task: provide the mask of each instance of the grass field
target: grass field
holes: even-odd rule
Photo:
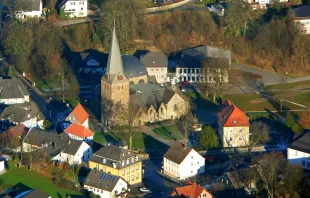
[[[231,100],[234,104],[242,110],[245,111],[265,111],[267,110],[272,111],[279,110],[279,100],[266,101],[263,96],[256,94],[245,94],[247,95],[241,94],[233,94],[231,95],[225,95],[224,98],[227,98]],[[283,108],[286,109],[290,110],[295,109],[301,109],[301,107],[291,104],[292,103],[283,102]],[[257,101],[259,102],[254,102]]]
[[[286,85],[286,83],[274,85],[269,85],[265,86],[265,89],[269,90],[272,89],[289,89],[298,88],[309,87],[310,85],[310,81],[308,80],[309,81],[304,81],[292,83],[287,83]]]
[[[173,125],[169,126],[163,126],[153,129],[153,132],[159,135],[163,138],[169,140],[182,140],[183,138],[183,137],[178,129],[176,125]]]
[[[12,187],[18,184],[22,184],[27,186],[33,189],[39,189],[43,191],[52,196],[52,198],[59,198],[57,197],[66,198],[68,194],[69,195],[78,195],[79,193],[61,189],[52,183],[51,179],[43,176],[39,174],[36,172],[23,168],[18,168],[14,167],[11,161],[9,161],[9,169],[5,174],[1,175],[0,176],[0,180],[3,181],[2,187]]]

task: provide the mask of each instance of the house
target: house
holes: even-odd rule
[[[125,198],[127,194],[128,190],[128,185],[126,181],[120,177],[118,176],[112,175],[108,173],[102,171],[96,170],[91,170],[86,179],[84,183],[84,189],[94,193],[95,195],[99,195],[102,198],[112,198],[116,197],[121,198]]]
[[[212,4],[210,8],[209,9],[218,16],[224,16],[225,12],[225,9],[221,4],[217,3],[218,4]]]
[[[89,128],[89,115],[86,110],[85,110],[81,104],[78,104],[73,111],[69,114],[65,120],[64,126],[64,130],[65,129],[71,125],[73,123],[75,123],[83,126],[87,128]]]
[[[29,128],[33,127],[37,127],[40,119],[38,114],[33,112],[34,111],[26,110],[18,106],[11,105],[11,106],[6,107],[3,111],[0,116],[0,125],[2,129],[7,129],[11,126],[15,126],[19,124],[23,124],[25,127]]]
[[[299,27],[301,32],[304,34],[310,34],[310,5],[303,5],[297,8],[294,8],[293,11],[294,12],[296,17],[294,23]]]
[[[306,132],[303,134],[296,134],[294,138],[292,143],[288,146],[287,151],[287,158],[290,164],[296,165],[308,170],[310,170],[310,132]]]
[[[10,148],[19,150],[21,143],[20,143],[23,138],[27,133],[28,130],[27,129],[23,124],[19,124],[19,125],[11,127],[7,130],[1,133],[0,134],[0,147],[6,148]]]
[[[205,158],[201,156],[198,152],[182,143],[176,142],[169,149],[164,155],[163,158],[163,173],[169,177],[180,180],[183,180],[205,172]]]
[[[129,150],[110,145],[111,146],[106,146],[100,149],[93,154],[89,161],[89,168],[94,169],[115,175],[123,178],[127,182],[131,185],[137,184],[142,182],[142,163],[138,156],[133,152]]]
[[[44,192],[38,189],[33,189],[35,190],[29,190],[24,192],[17,196],[17,197],[24,198],[49,198],[53,197]]]
[[[8,105],[13,104],[18,104],[23,103],[30,102],[29,96],[29,92],[28,91],[21,81],[20,79],[0,79],[0,103]]]
[[[47,154],[51,156],[53,161],[66,162],[70,164],[80,164],[83,162],[87,162],[92,154],[92,150],[90,146],[84,142],[72,139],[65,133],[59,134],[59,135],[52,133],[46,132],[35,128],[31,128],[25,137],[23,141],[23,151],[28,152],[39,151]]]
[[[161,84],[166,82],[168,69],[168,59],[167,55],[162,52],[148,52],[147,54],[143,55],[140,57],[140,61],[143,63],[146,68],[147,72],[149,76],[153,76],[155,77],[157,82]]]
[[[75,60],[74,65],[74,67],[77,67],[80,74],[82,72],[87,73],[91,73],[93,74],[98,73],[102,75],[105,73],[104,64],[104,58],[101,53],[97,52],[85,52],[81,53],[78,53],[77,60]]]
[[[246,0],[250,7],[254,10],[263,10],[267,9],[270,5],[271,4],[272,4],[276,1],[272,0]],[[277,0],[278,3],[286,3],[290,0]]]
[[[5,160],[2,160],[1,158],[0,163],[0,173],[3,173],[5,170]]]
[[[214,196],[208,191],[204,188],[197,184],[189,180],[185,184],[185,186],[176,188],[174,190],[169,196],[174,197],[184,198],[188,197],[193,198],[214,198]]]
[[[113,28],[112,39],[106,72],[106,73],[101,79],[101,95],[102,103],[103,105],[107,98],[115,104],[118,102],[126,107],[130,105],[139,106],[141,114],[139,113],[141,119],[137,119],[136,125],[145,123],[146,122],[154,122],[154,114],[157,115],[161,114],[161,120],[172,119],[178,118],[187,111],[187,103],[185,98],[183,98],[181,93],[173,89],[148,82],[148,74],[145,67],[138,58],[128,55],[121,55],[118,42],[116,35],[115,27]],[[118,124],[122,126],[122,120],[118,118]],[[157,96],[157,92],[162,92],[158,98]],[[157,121],[159,116],[155,116]],[[101,120],[105,120],[104,116]],[[167,94],[161,94],[163,93],[169,93]]]
[[[196,83],[201,82],[214,83],[219,81],[226,83],[228,82],[228,71],[231,65],[231,52],[227,50],[222,49],[206,45],[200,46],[184,50],[181,52],[181,56],[176,64],[176,69],[174,79],[170,79],[171,83],[173,80],[177,83],[181,83],[185,82]],[[217,80],[217,76],[221,78]]]
[[[94,133],[84,126],[79,124],[73,123],[64,131],[69,135],[69,137],[76,140],[80,140],[84,141],[88,143],[91,143],[93,141]]]
[[[87,17],[88,10],[87,6],[88,2],[87,0],[63,0],[58,4],[57,8],[58,7],[61,19],[62,18],[66,18],[83,17]]]
[[[17,10],[15,14],[17,18],[21,19],[30,18],[34,18],[34,17],[38,18],[42,16],[43,12],[43,5],[42,0],[16,0],[16,10]]]
[[[217,113],[218,129],[219,136],[222,143],[223,147],[237,147],[244,146],[248,145],[249,141],[249,126],[250,126],[249,122],[245,113],[236,106],[233,104],[228,100],[227,99],[227,104]]]

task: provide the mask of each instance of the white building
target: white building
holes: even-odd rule
[[[168,151],[164,154],[163,159],[163,173],[166,175],[175,179],[182,180],[186,179],[205,172],[205,158],[203,157],[197,152],[193,149],[181,143],[177,142],[171,146]]]
[[[5,171],[5,161],[4,160],[0,160],[0,173],[4,171]]]
[[[89,143],[93,141],[93,139],[94,133],[87,128],[85,126],[74,123],[72,123],[65,131],[68,135],[71,138],[77,140],[81,140]]]
[[[42,9],[43,11],[43,5],[42,0],[16,0],[16,9],[18,10],[16,13],[16,17],[21,19],[28,18],[35,18],[33,17],[39,18],[43,14]]]
[[[291,145],[288,146],[287,153],[287,157],[290,163],[291,164],[299,166],[305,169],[310,170],[310,132],[307,132],[303,134],[299,134],[295,135],[294,139]]]
[[[296,17],[295,22],[295,23],[300,29],[300,31],[304,34],[310,34],[310,5],[303,5],[303,6],[296,8],[293,9],[294,12]]]
[[[128,184],[125,180],[118,176],[112,175],[111,174],[96,170],[92,169],[86,179],[84,183],[84,189],[94,193],[94,194],[98,195],[102,198],[114,198],[116,197],[121,198],[126,197],[128,190]]]
[[[52,160],[56,161],[65,162],[69,163],[70,165],[75,164],[80,164],[83,162],[88,162],[89,159],[92,155],[92,149],[88,144],[83,141],[78,141],[70,140],[69,139],[68,144],[64,149],[64,150],[60,152],[57,156],[55,156]]]
[[[23,103],[28,102],[30,101],[29,97],[29,93],[25,86],[23,84],[20,79],[0,79],[0,103],[8,105],[13,104],[19,104]]]
[[[203,82],[212,83],[221,81],[222,82],[227,83],[229,79],[228,72],[231,65],[231,52],[227,50],[205,45],[206,46],[201,46],[185,50],[182,51],[179,63],[176,63],[176,70],[174,78],[175,83],[180,83],[187,82],[192,83]]]
[[[87,5],[88,1],[86,0],[63,0],[58,6],[58,7],[60,10],[60,16],[64,18],[82,17],[87,17],[88,9],[87,10]]]
[[[79,53],[79,55],[74,63],[74,67],[78,66],[79,70],[79,72],[91,73],[93,74],[98,73],[102,75],[103,75],[105,71],[104,66],[104,61],[103,57],[101,53],[93,52],[88,53],[84,52],[83,53]]]
[[[147,71],[149,76],[153,76],[155,77],[157,82],[160,83],[165,83],[167,78],[168,66],[168,59],[167,55],[162,52],[148,52],[148,53],[140,57],[141,62],[143,63],[146,68]]]
[[[83,126],[87,128],[89,128],[89,115],[86,111],[81,104],[78,104],[73,111],[69,114],[65,120],[64,127],[63,125],[64,129],[68,128],[72,123],[75,123]]]

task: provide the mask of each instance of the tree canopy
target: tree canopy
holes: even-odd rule
[[[219,147],[219,143],[217,133],[216,135],[216,130],[210,126],[204,126],[201,132],[200,133],[200,144],[202,147],[209,148],[215,148]]]

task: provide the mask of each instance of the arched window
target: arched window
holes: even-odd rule
[[[130,85],[133,85],[135,83],[132,81],[130,81]]]
[[[142,84],[146,82],[142,79],[141,78],[138,82],[138,84]]]

